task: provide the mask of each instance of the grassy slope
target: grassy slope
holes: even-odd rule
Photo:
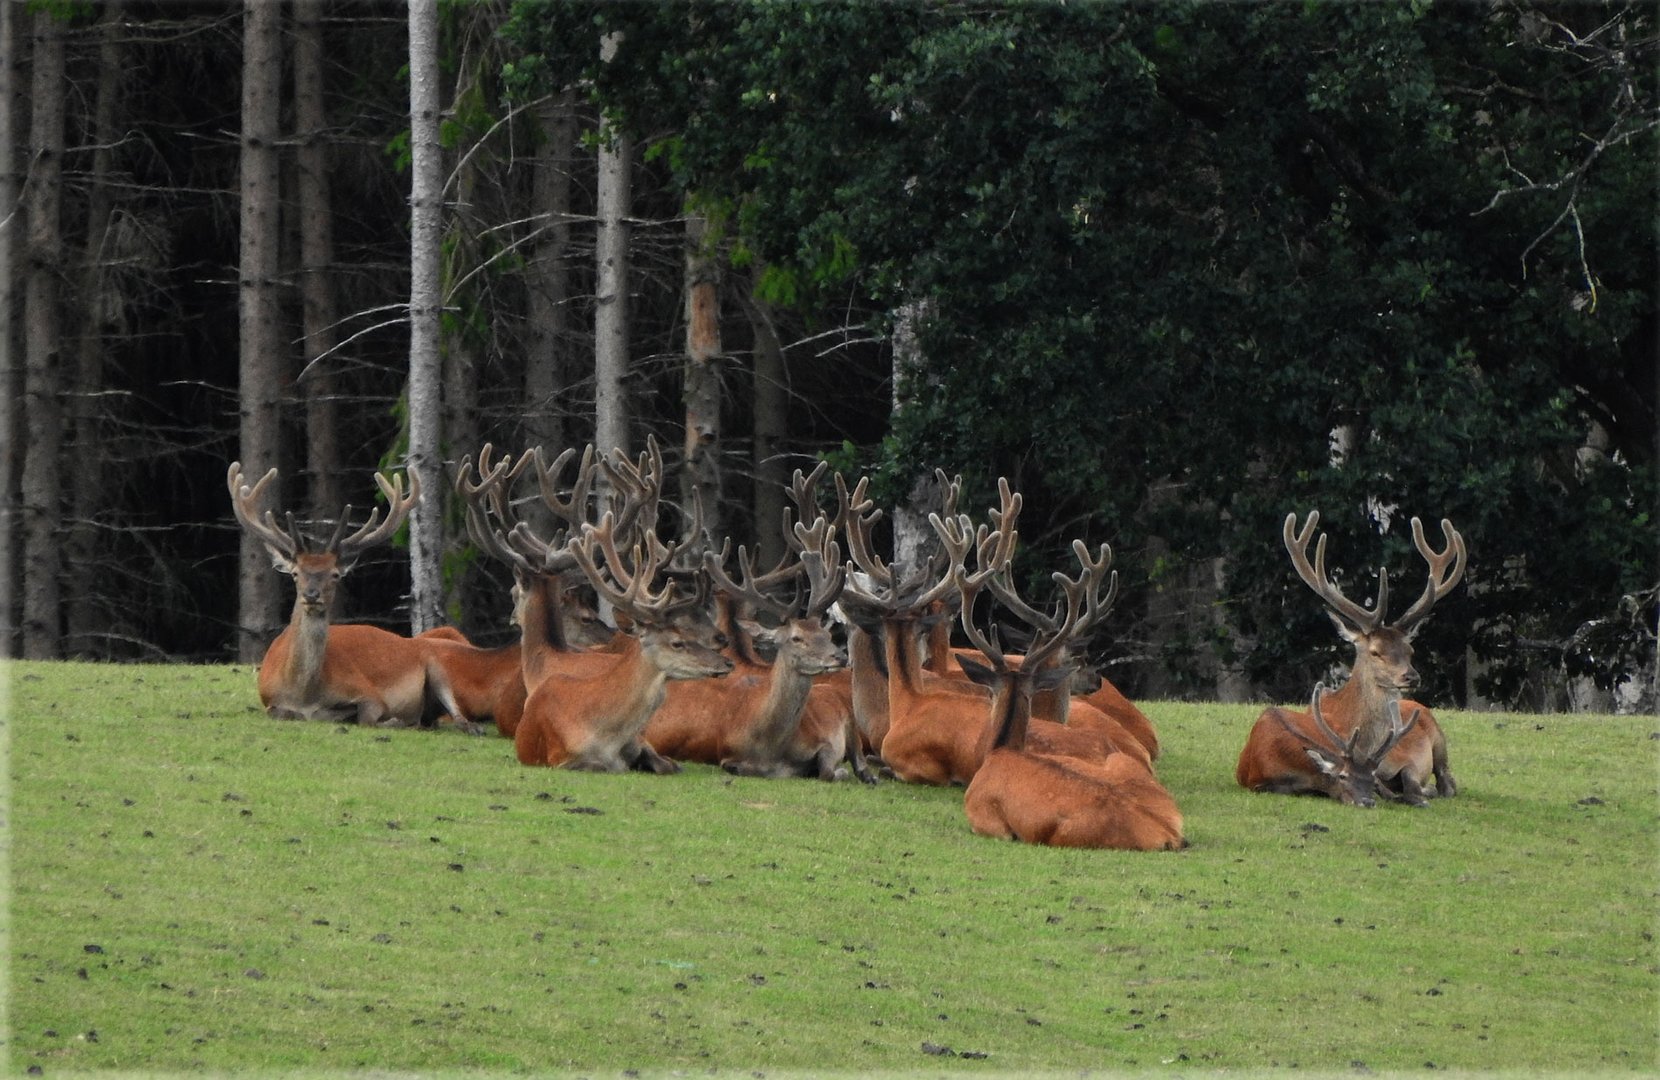
[[[1250,795],[1233,785],[1232,764],[1255,712],[1247,706],[1148,705],[1168,750],[1159,772],[1182,806],[1193,848],[1175,855],[1061,851],[990,842],[967,832],[959,791],[736,779],[696,766],[675,777],[585,775],[519,767],[502,739],[269,721],[256,711],[248,668],[12,664],[10,742],[12,876],[8,1047],[13,1070],[354,1069],[738,1069],[961,1072],[1248,1070],[1654,1071],[1657,1058],[1655,719],[1442,713],[1463,794],[1427,809],[1351,810],[1323,800]]]

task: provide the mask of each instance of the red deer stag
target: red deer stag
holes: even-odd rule
[[[292,576],[297,592],[289,624],[270,644],[258,672],[258,691],[262,704],[273,718],[352,720],[365,725],[404,726],[431,723],[447,712],[462,731],[481,732],[457,703],[445,675],[431,655],[440,639],[404,637],[377,627],[359,624],[330,624],[329,611],[339,583],[366,549],[385,541],[399,528],[420,496],[419,484],[413,473],[407,497],[401,485],[377,473],[375,479],[390,504],[384,521],[376,507],[363,525],[344,536],[352,507],[345,507],[328,541],[319,547],[307,542],[289,512],[286,531],[278,528],[273,511],[259,509],[262,496],[278,474],[274,467],[250,487],[238,462],[232,462],[226,475],[234,513],[241,526],[267,547],[276,568]]]
[[[476,482],[471,458],[463,459],[454,484],[465,505],[469,534],[479,549],[505,565],[514,573],[512,623],[520,629],[520,642],[492,649],[479,649],[463,641],[454,647],[439,647],[435,655],[445,664],[458,699],[474,718],[492,718],[503,737],[514,738],[530,688],[549,670],[576,665],[603,666],[603,661],[589,661],[587,649],[608,643],[614,634],[576,593],[588,586],[573,557],[564,550],[564,533],[549,541],[538,536],[527,524],[512,520],[507,494],[514,480],[534,462],[543,499],[552,513],[580,527],[592,473],[592,447],[588,449],[570,497],[559,496],[556,479],[575,452],[567,448],[550,467],[537,450],[492,464],[492,447],[487,444],[480,450]]]
[[[735,581],[725,572],[724,559],[708,552],[704,565],[732,609],[767,613],[777,620],[777,626],[735,617],[732,638],[769,647],[775,654],[771,664],[758,663],[740,647],[735,674],[718,681],[690,681],[671,685],[666,702],[647,727],[646,738],[653,748],[671,758],[716,763],[733,774],[768,778],[813,777],[829,781],[851,774],[870,784],[877,779],[865,763],[859,738],[848,711],[810,706],[816,677],[843,669],[845,660],[823,618],[843,588],[844,570],[830,521],[820,513],[810,527],[785,513],[784,524],[789,550],[778,566],[764,574],[757,571],[747,547],[738,548],[742,582]],[[812,491],[827,466],[821,464],[809,478],[795,472],[791,494],[804,515],[814,507]],[[771,591],[788,584],[796,589],[790,602],[779,601]],[[804,576],[808,589],[803,601],[799,583]]]
[[[588,654],[601,662],[575,671],[551,666],[531,689],[514,742],[521,763],[614,772],[636,769],[661,773],[678,772],[679,766],[651,749],[641,735],[664,697],[667,681],[726,675],[734,663],[719,651],[726,642],[709,617],[702,581],[691,595],[681,595],[679,581],[654,584],[670,564],[676,545],[663,543],[652,531],[641,529],[628,557],[621,553],[616,538],[619,516],[608,509],[597,526],[588,523],[567,545],[581,571],[613,610],[622,630],[613,652]]]
[[[1325,560],[1326,534],[1320,534],[1312,564],[1306,550],[1320,517],[1313,511],[1301,530],[1295,529],[1297,514],[1288,514],[1282,529],[1283,540],[1299,577],[1321,598],[1337,631],[1355,647],[1355,658],[1347,681],[1322,701],[1323,718],[1344,746],[1353,739],[1357,759],[1377,759],[1378,778],[1387,790],[1413,806],[1426,806],[1426,784],[1433,774],[1435,795],[1452,797],[1458,788],[1450,770],[1445,735],[1430,710],[1402,696],[1420,683],[1413,661],[1412,637],[1434,605],[1462,579],[1467,559],[1464,540],[1448,520],[1441,523],[1446,546],[1439,553],[1428,546],[1420,519],[1410,520],[1414,544],[1429,566],[1427,586],[1416,602],[1394,622],[1386,624],[1388,589],[1386,572],[1380,569],[1377,601],[1369,611],[1346,597],[1327,575]],[[1276,790],[1245,781],[1259,776],[1256,765],[1246,759],[1262,752],[1253,744],[1260,732],[1279,732],[1279,725],[1264,727],[1260,717],[1243,752],[1237,773],[1242,784],[1260,790]],[[1397,714],[1391,707],[1418,710],[1414,730],[1397,740],[1387,754],[1378,751],[1391,736]],[[1291,721],[1299,731],[1311,730],[1311,715],[1298,713]]]
[[[1056,664],[1087,611],[1108,608],[1116,591],[1116,573],[1101,592],[1111,550],[1104,545],[1094,560],[1081,540],[1072,547],[1083,568],[1076,579],[1057,572],[1052,576],[1062,591],[1055,614],[1031,621],[1036,612],[993,575],[956,572],[964,631],[988,663],[961,657],[965,672],[992,691],[991,710],[980,739],[981,765],[965,791],[964,810],[976,834],[1046,845],[1141,850],[1173,850],[1185,847],[1181,816],[1173,798],[1154,777],[1139,743],[1129,740],[1141,754],[1101,749],[1083,733],[1034,718],[1031,705],[1035,695],[1064,687],[1074,674],[1069,666]],[[979,586],[991,582],[993,596],[1037,631],[1029,649],[1016,667],[1001,650],[995,630],[989,636],[981,632],[973,616]]]
[[[886,769],[901,781],[931,784],[967,783],[979,765],[974,746],[989,700],[984,690],[962,679],[932,675],[922,669],[923,636],[935,620],[952,617],[948,603],[957,597],[952,573],[975,544],[994,541],[983,527],[977,533],[967,516],[933,514],[929,519],[946,547],[911,573],[901,576],[875,553],[871,531],[883,513],[863,498],[863,480],[850,496],[838,479],[841,521],[852,561],[839,606],[876,648],[863,658],[854,653],[853,692],[860,719]],[[946,484],[946,510],[954,509],[958,484]],[[1003,557],[989,548],[980,555],[985,565]]]
[[[1390,722],[1383,741],[1363,755],[1357,747],[1363,730],[1356,728],[1345,738],[1334,731],[1324,716],[1325,687],[1317,684],[1307,713],[1275,708],[1267,710],[1256,722],[1236,770],[1236,781],[1251,790],[1284,794],[1321,794],[1346,804],[1369,808],[1375,805],[1378,796],[1397,797],[1380,779],[1379,772],[1391,751],[1413,732],[1427,712],[1416,705],[1409,721],[1400,723],[1401,702],[1389,701],[1385,709]]]

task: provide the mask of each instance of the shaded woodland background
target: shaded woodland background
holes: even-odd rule
[[[1656,32],[1653,6],[1621,3],[1345,4],[594,4],[506,1],[440,4],[444,157],[442,379],[445,472],[481,446],[562,448],[594,439],[600,149],[627,160],[627,370],[620,422],[635,449],[652,433],[737,542],[767,541],[780,481],[820,459],[873,478],[885,506],[915,506],[934,467],[965,475],[973,508],[991,504],[1000,474],[1027,494],[1023,564],[1036,589],[1076,537],[1113,544],[1125,590],[1094,657],[1133,696],[1297,699],[1343,649],[1279,545],[1284,514],[1318,508],[1349,593],[1369,598],[1384,564],[1402,606],[1423,582],[1403,521],[1450,517],[1468,537],[1472,568],[1418,639],[1429,701],[1653,710],[1660,561],[1657,555]],[[245,7],[234,3],[1,3],[4,77],[4,551],[0,646],[10,656],[215,661],[277,631],[291,598],[274,572],[261,607],[238,603],[239,540],[223,482],[228,462],[282,469],[281,506],[320,523],[373,496],[372,470],[404,460],[409,369],[409,36],[404,4],[268,0],[280,23],[277,225],[277,344],[250,358],[240,320]],[[477,559],[446,500],[445,614],[479,642],[509,640],[505,576]],[[353,572],[342,616],[407,629],[408,561],[388,548]],[[245,451],[250,362],[281,388],[265,461]],[[715,349],[691,342],[689,295],[713,304]],[[327,219],[327,256],[305,231]]]

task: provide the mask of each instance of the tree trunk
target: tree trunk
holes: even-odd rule
[[[23,655],[34,660],[61,657],[60,550],[62,515],[62,481],[60,470],[63,430],[60,371],[63,359],[59,284],[63,270],[60,191],[65,121],[65,49],[62,25],[44,9],[34,14],[30,179],[27,197],[27,272],[24,325],[26,348],[25,397],[27,444],[21,487],[24,544]]]
[[[710,536],[725,536],[722,523],[720,452],[721,410],[720,362],[722,350],[719,317],[719,267],[707,243],[707,222],[700,215],[686,214],[686,362],[684,371],[685,423],[684,464],[680,480],[683,511],[689,515],[694,505],[701,504],[704,525]],[[699,537],[685,538],[695,544]]]
[[[628,303],[630,184],[630,142],[625,134],[601,120],[597,197],[595,357],[595,442],[598,453],[608,456],[614,449],[631,454],[628,432],[629,415],[624,392],[624,381],[629,361],[629,307]],[[621,35],[611,33],[602,42],[602,59],[610,63],[617,50]]]
[[[18,34],[24,15],[21,5],[0,0],[0,658],[18,655],[17,604],[20,581],[18,484],[21,467],[23,373],[17,362],[21,354],[14,311],[18,283],[17,240],[23,226],[17,207],[19,184],[16,149],[17,119],[25,109],[18,69],[23,50],[18,46]]]
[[[411,627],[415,634],[442,624],[442,482],[440,467],[442,357],[440,353],[440,288],[442,160],[439,132],[438,18],[436,0],[411,0],[409,7],[410,104],[412,164],[411,226],[410,349],[408,393],[408,467],[419,479],[424,495],[410,515]]]
[[[924,474],[914,478],[907,499],[893,509],[894,563],[912,571],[920,567],[933,540],[933,533],[927,522],[928,514],[938,510],[936,486],[931,475]],[[918,300],[907,303],[898,310],[893,335],[893,411],[896,416],[901,410],[901,387],[911,373],[921,370],[922,358],[918,341],[918,326],[926,311],[926,301]]]
[[[294,119],[298,164],[300,275],[304,367],[299,381],[306,412],[306,470],[310,483],[309,514],[314,521],[337,516],[346,501],[341,475],[343,461],[339,439],[337,362],[329,355],[337,342],[338,305],[333,275],[334,249],[327,114],[324,102],[323,0],[295,0],[294,71]]]
[[[576,136],[575,94],[568,90],[542,104],[538,111],[544,139],[541,153],[534,163],[534,212],[546,218],[530,258],[528,292],[529,353],[525,363],[524,439],[527,446],[542,446],[555,455],[568,444],[560,393],[567,384],[570,283],[569,261],[572,197],[571,166]]]
[[[280,6],[257,2],[244,8],[244,22],[240,196],[241,201],[239,291],[240,365],[240,460],[247,475],[257,476],[278,463],[285,346],[280,320],[280,207],[278,147],[281,75]],[[240,555],[238,657],[244,662],[256,662],[283,621],[278,580],[265,548],[243,530]],[[281,506],[280,488],[272,502]]]
[[[91,571],[100,561],[100,530],[113,524],[96,520],[108,502],[106,477],[111,474],[101,430],[100,392],[104,384],[105,335],[115,333],[122,297],[105,271],[115,197],[110,180],[117,134],[117,103],[122,92],[123,43],[119,35],[124,14],[122,0],[109,0],[96,30],[99,42],[98,77],[91,128],[92,158],[88,179],[87,214],[79,288],[84,317],[76,347],[75,381],[69,400],[71,454],[67,457],[71,511],[65,543],[66,562],[80,571],[65,578],[66,648],[70,655],[93,655],[98,639],[114,622],[110,599],[96,584],[105,576]]]
[[[783,350],[769,308],[764,302],[750,297],[743,301],[751,325],[754,348],[753,437],[753,512],[759,566],[775,566],[784,553],[785,542],[780,526],[784,509],[789,472],[783,454],[783,441],[787,431],[788,400]]]

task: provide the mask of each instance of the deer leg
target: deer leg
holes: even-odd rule
[[[1421,785],[1409,770],[1402,770],[1393,779],[1398,782],[1400,790],[1399,799],[1411,806],[1421,808],[1429,804]],[[1382,789],[1392,791],[1392,785],[1385,784]]]
[[[648,744],[638,739],[634,739],[623,748],[622,754],[628,768],[638,771],[647,771],[659,775],[675,774],[681,771],[680,764],[663,756]]]
[[[861,740],[854,720],[849,717],[844,734],[844,743],[846,748],[844,760],[854,776],[863,783],[871,785],[878,783],[878,776],[872,769],[864,753]]]
[[[425,666],[425,677],[420,727],[436,727],[441,716],[448,715],[459,730],[469,735],[483,735],[484,728],[468,719],[455,697],[442,667],[430,659]]]

